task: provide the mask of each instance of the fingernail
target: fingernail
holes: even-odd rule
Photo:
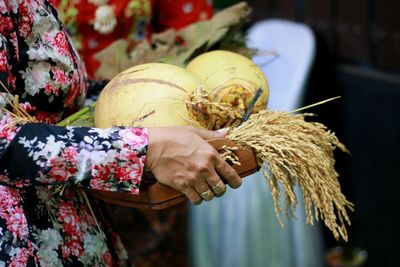
[[[235,185],[234,189],[236,189],[240,187],[242,183],[242,182],[241,178],[240,181],[239,179]]]
[[[223,128],[216,131],[217,133],[225,135],[229,132],[230,128],[226,127],[227,128]]]

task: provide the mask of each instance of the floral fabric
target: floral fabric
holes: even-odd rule
[[[84,68],[65,31],[58,20],[56,10],[48,1],[40,0],[0,0],[0,80],[12,94],[18,96],[20,107],[43,123],[33,123],[22,125],[15,125],[11,116],[3,112],[0,116],[0,266],[121,266],[128,263],[126,254],[118,236],[111,227],[103,207],[85,193],[85,189],[92,188],[102,190],[138,193],[140,183],[146,157],[147,141],[147,130],[143,128],[120,128],[100,129],[84,127],[59,127],[51,125],[80,108],[85,98],[87,81]],[[10,97],[2,87],[0,92],[5,98]],[[0,104],[5,107],[5,100],[0,96]]]

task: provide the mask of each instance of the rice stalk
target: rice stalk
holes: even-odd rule
[[[353,204],[347,200],[341,191],[338,174],[335,170],[334,148],[338,148],[344,152],[348,152],[345,146],[339,141],[337,137],[322,124],[315,122],[309,122],[304,119],[313,114],[296,114],[284,112],[264,110],[250,116],[249,120],[245,122],[238,127],[231,130],[227,137],[239,145],[252,148],[257,158],[266,163],[268,171],[264,171],[264,176],[269,186],[271,191],[278,220],[282,223],[280,216],[283,210],[280,203],[281,193],[283,189],[286,216],[292,217],[298,201],[295,191],[295,186],[299,186],[303,195],[307,223],[312,224],[320,219],[324,221],[325,225],[330,229],[336,239],[342,238],[347,241],[348,237],[345,223],[351,224],[346,209],[353,210]]]

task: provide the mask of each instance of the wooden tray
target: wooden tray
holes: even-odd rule
[[[94,197],[95,197],[109,203],[119,205],[136,208],[155,209],[163,209],[180,203],[187,200],[186,196],[180,192],[175,190],[168,186],[158,183],[154,178],[154,183],[141,186],[139,194],[135,195],[123,192],[111,192],[100,190],[90,190]],[[233,167],[242,179],[243,178],[259,170],[256,157],[252,150],[240,147],[235,152],[239,159],[241,165],[233,165]],[[216,148],[219,148],[225,145],[229,147],[233,147],[238,146],[231,140],[224,138],[216,139],[207,141]]]

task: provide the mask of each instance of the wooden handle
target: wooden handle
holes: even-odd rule
[[[90,190],[94,197],[95,197],[109,203],[119,205],[136,208],[163,209],[180,203],[187,200],[186,196],[180,192],[168,186],[155,182],[155,183],[141,189],[139,194],[135,195],[129,193],[119,192],[111,192],[100,190]],[[246,148],[240,147],[233,152],[238,156],[241,165],[234,165],[232,166],[241,178],[245,177],[259,170],[256,157],[253,151]],[[220,138],[214,139],[208,141],[212,146],[218,149],[225,145],[228,147],[237,147],[239,146],[232,141],[225,138]]]

